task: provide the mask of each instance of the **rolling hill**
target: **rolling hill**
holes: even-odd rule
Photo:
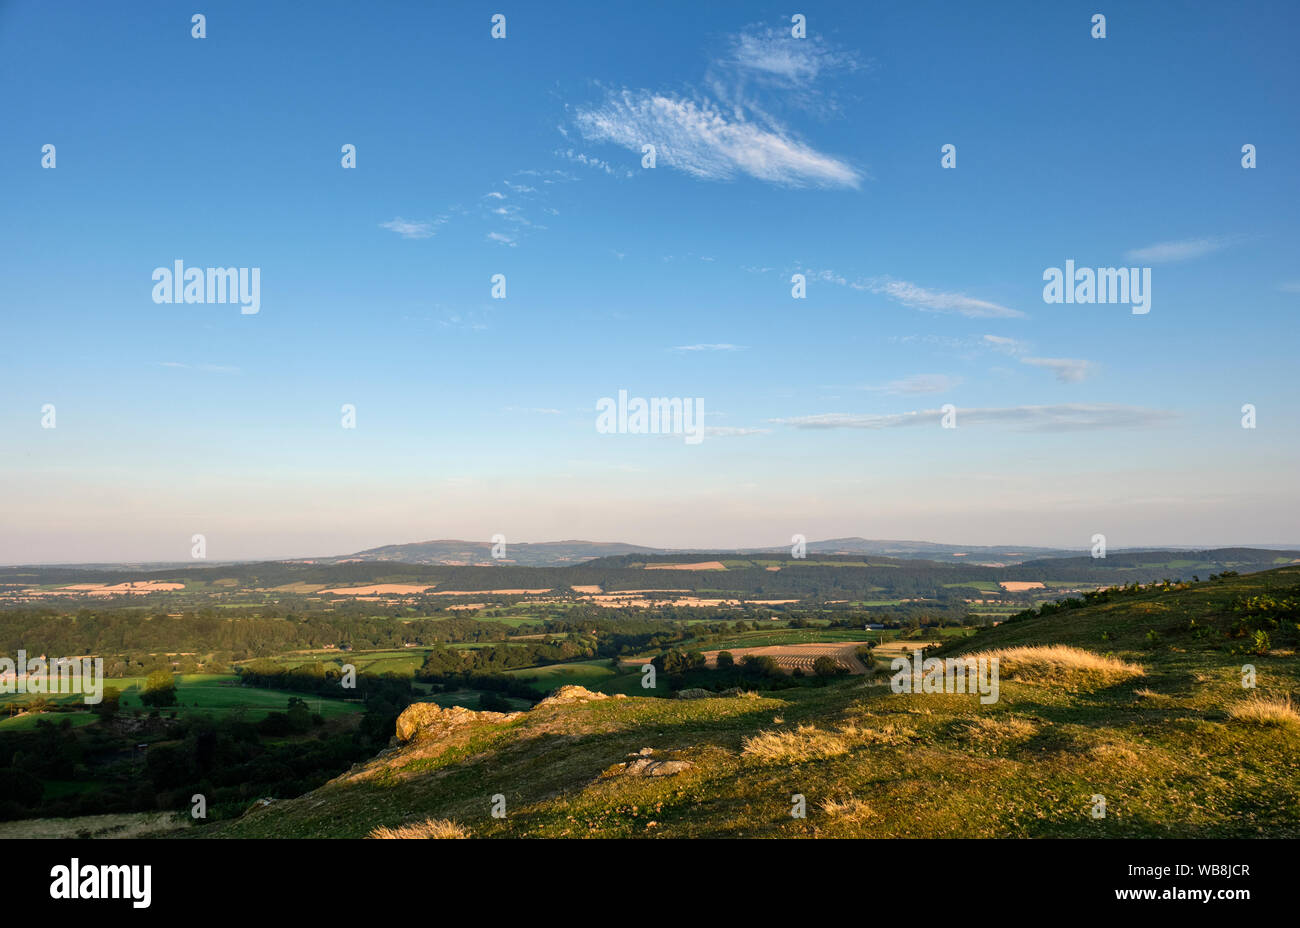
[[[391,748],[305,796],[255,808],[236,820],[187,831],[193,837],[362,837],[382,828],[495,837],[547,836],[694,837],[785,836],[935,837],[1300,837],[1300,720],[1291,701],[1300,688],[1300,566],[1252,574],[1106,594],[1085,605],[1042,608],[949,646],[949,654],[1001,655],[1000,697],[986,706],[975,695],[895,694],[887,670],[818,687],[687,699],[607,696],[574,689],[525,712],[504,714],[412,707],[403,714]],[[1242,687],[1248,664],[1256,686]]]

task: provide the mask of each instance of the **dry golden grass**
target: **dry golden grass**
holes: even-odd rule
[[[743,739],[742,753],[763,761],[780,762],[794,762],[834,756],[845,753],[849,746],[845,738],[838,734],[817,729],[810,725],[801,725],[794,731],[766,731]]]
[[[133,838],[156,835],[189,827],[191,823],[188,816],[172,812],[106,814],[60,819],[31,819],[0,823],[0,840],[19,838]]]
[[[847,722],[836,731],[820,730],[811,725],[800,725],[795,731],[763,731],[743,739],[742,754],[764,762],[797,763],[801,761],[837,756],[848,752],[854,748],[869,745],[903,745],[914,739],[917,734],[914,729],[890,723],[880,728],[859,728],[855,722]]]
[[[1105,742],[1089,748],[1087,754],[1093,759],[1108,763],[1114,763],[1121,762],[1127,764],[1132,764],[1138,760],[1138,753],[1126,746],[1111,742]]]
[[[1300,727],[1300,714],[1292,703],[1289,697],[1263,697],[1258,695],[1229,709],[1229,714],[1232,718],[1248,723],[1265,726],[1275,726],[1293,728]]]
[[[379,827],[370,832],[368,837],[374,839],[464,839],[470,836],[469,830],[449,820],[428,819],[422,822],[411,823],[393,828]]]
[[[866,801],[850,796],[843,800],[828,799],[821,804],[821,808],[828,816],[843,821],[857,823],[874,816],[875,812]]]
[[[1083,683],[1110,684],[1145,675],[1144,667],[1082,649],[1063,645],[1018,647],[976,653],[970,656],[981,658],[998,658],[1000,676],[1028,684],[1068,685]]]
[[[962,737],[976,741],[997,741],[1026,739],[1038,732],[1038,726],[1028,720],[1016,717],[996,718],[983,717],[967,721]]]

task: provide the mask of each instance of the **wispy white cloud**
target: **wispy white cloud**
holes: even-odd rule
[[[705,180],[727,181],[744,176],[789,187],[858,188],[865,175],[846,159],[821,152],[800,138],[773,112],[786,108],[834,112],[834,101],[814,86],[824,72],[858,67],[856,53],[836,50],[818,36],[795,39],[788,30],[753,25],[728,38],[726,49],[705,66],[702,84],[677,93],[627,89],[607,93],[604,101],[575,107],[575,122],[582,137],[590,142],[613,144],[642,155],[642,145],[654,144],[657,163]]]
[[[967,296],[966,294],[931,290],[907,281],[884,277],[851,280],[832,270],[814,270],[804,272],[809,279],[847,287],[856,290],[884,295],[904,305],[920,310],[933,312],[956,313],[973,318],[1025,318],[1023,312],[989,301]]]
[[[1048,369],[1055,373],[1059,381],[1066,383],[1076,383],[1085,380],[1095,369],[1094,362],[1082,359],[1025,357],[1020,359],[1022,363]]]
[[[422,239],[431,237],[436,233],[437,227],[446,222],[446,218],[440,218],[433,220],[408,220],[397,216],[397,218],[381,223],[380,227],[397,233],[402,237],[408,239]]]
[[[956,408],[957,427],[972,425],[1006,425],[1020,431],[1078,431],[1117,428],[1149,427],[1171,419],[1175,415],[1169,411],[1114,404],[1062,404],[1058,405],[1033,405],[998,408]],[[921,411],[882,415],[859,415],[834,413],[770,420],[775,423],[802,429],[840,429],[845,428],[875,430],[921,425],[939,426],[944,415],[942,410],[935,409]]]
[[[488,240],[509,247],[517,247],[520,240],[535,231],[544,231],[547,227],[529,218],[528,211],[539,210],[555,215],[556,211],[545,205],[545,194],[529,184],[517,183],[507,179],[500,183],[508,193],[498,189],[491,190],[480,198],[479,208],[481,216],[493,227],[486,235]],[[569,177],[560,172],[519,171],[514,176],[525,175],[542,178],[541,184],[548,184],[558,176]]]
[[[1018,339],[997,335],[987,334],[982,337],[985,344],[1001,352],[1009,354],[1018,354],[1026,350],[1026,343]]]
[[[1225,239],[1202,238],[1196,239],[1161,243],[1129,250],[1124,256],[1130,261],[1150,263],[1168,263],[1195,259],[1221,250],[1229,245]]]
[[[955,313],[972,318],[1025,318],[1023,312],[989,301],[975,298],[959,293],[930,290],[906,281],[885,278],[874,281],[862,288],[884,295],[908,307],[931,312]]]
[[[680,352],[725,351],[733,351],[744,350],[746,346],[735,345],[728,343],[703,343],[690,345],[676,346],[672,350]]]
[[[794,38],[788,28],[778,29],[768,27],[747,29],[731,37],[728,54],[714,65],[769,79],[791,88],[805,87],[815,82],[825,72],[843,69],[854,70],[859,66],[856,53],[834,49],[820,36],[811,36],[801,39]]]
[[[962,378],[945,374],[918,374],[889,382],[880,386],[867,387],[866,389],[879,392],[908,395],[941,393],[949,391],[962,383]]]
[[[745,114],[748,121],[775,123],[774,111],[799,110],[824,119],[838,114],[841,108],[835,86],[825,86],[824,78],[835,72],[851,72],[863,67],[856,51],[836,48],[819,34],[795,39],[788,27],[778,28],[756,24],[728,38],[726,49],[709,64],[704,82],[724,110]]]
[[[632,177],[634,172],[628,167],[617,169],[606,160],[571,149],[556,150],[555,155],[577,164],[600,171],[610,176]],[[640,147],[636,146],[636,152],[640,155]]]
[[[1029,343],[1019,339],[995,335],[983,335],[983,341],[986,346],[1014,358],[1023,364],[1053,371],[1060,382],[1067,383],[1077,383],[1083,381],[1096,372],[1097,364],[1091,360],[1068,358],[1055,358],[1028,356],[1030,349]]]
[[[770,433],[772,429],[749,427],[706,426],[703,433],[707,437],[742,437]]]
[[[858,187],[863,175],[844,160],[817,151],[778,125],[761,125],[738,116],[727,116],[710,100],[688,100],[646,91],[627,91],[609,95],[603,103],[577,110],[576,122],[586,140],[614,144],[640,154],[644,143],[656,145],[656,162],[705,180],[726,181],[742,175],[785,186]]]

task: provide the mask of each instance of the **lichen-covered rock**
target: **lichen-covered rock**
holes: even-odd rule
[[[640,758],[627,764],[623,771],[623,775],[636,776],[649,776],[653,777],[673,775],[693,767],[690,762],[673,760],[661,761],[645,758]]]
[[[653,748],[646,747],[630,755],[631,761],[618,764],[606,771],[605,776],[648,776],[653,777],[674,775],[692,767],[691,762],[676,760],[657,760],[652,756],[654,752]]]
[[[591,691],[579,685],[566,685],[561,687],[553,694],[537,704],[533,709],[538,709],[553,706],[610,699],[607,694]]]
[[[711,691],[701,688],[688,688],[677,691],[674,695],[675,698],[688,700],[693,699],[711,698],[717,695]]]
[[[432,702],[420,702],[411,705],[399,715],[396,724],[396,738],[402,744],[418,739],[441,738],[457,728],[477,722],[505,722],[516,718],[521,714],[471,710],[460,706],[444,707]]]

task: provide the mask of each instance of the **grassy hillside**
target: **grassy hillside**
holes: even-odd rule
[[[190,830],[187,834],[235,837],[365,836],[375,829],[448,819],[475,837],[534,836],[923,836],[950,837],[1123,836],[1300,836],[1300,719],[1285,704],[1300,692],[1300,663],[1296,656],[1300,567],[1173,588],[1113,595],[1111,601],[1024,617],[946,646],[949,653],[1001,652],[1000,700],[983,706],[974,695],[894,694],[886,672],[814,688],[691,700],[600,698],[540,706],[525,714],[431,714],[414,738],[300,799],[274,803],[231,822]],[[1255,666],[1257,687],[1242,688],[1244,664]],[[506,817],[490,815],[494,794],[505,796]],[[804,796],[806,818],[791,817],[796,795]],[[1255,632],[1267,629],[1271,642],[1261,654]],[[1098,796],[1105,797],[1105,817],[1094,817]]]

